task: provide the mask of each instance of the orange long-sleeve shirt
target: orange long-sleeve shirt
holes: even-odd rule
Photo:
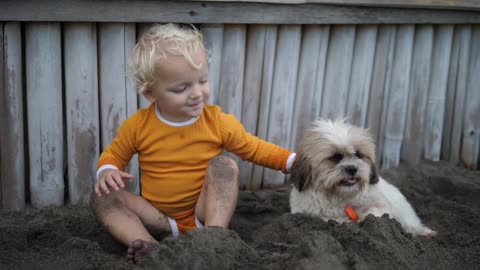
[[[141,174],[142,196],[148,200],[163,213],[173,218],[183,218],[178,214],[194,208],[203,184],[208,161],[221,153],[224,149],[237,155],[241,158],[272,169],[286,171],[287,160],[291,152],[278,146],[260,139],[246,132],[243,126],[233,115],[223,113],[219,106],[207,105],[197,120],[187,126],[172,126],[160,120],[155,103],[145,109],[141,109],[125,121],[118,130],[118,135],[99,157],[97,168],[107,165],[112,165],[123,171],[134,154],[138,152]]]

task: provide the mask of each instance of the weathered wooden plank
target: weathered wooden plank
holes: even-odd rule
[[[394,51],[394,57],[390,81],[387,87],[389,88],[388,111],[384,112],[386,113],[385,131],[384,129],[385,138],[382,157],[382,169],[390,168],[398,165],[400,160],[400,152],[402,144],[405,125],[407,103],[408,99],[410,76],[412,54],[414,31],[414,25],[406,25],[398,27],[396,35],[396,45]]]
[[[200,2],[178,1],[154,1],[148,0],[126,1],[118,0],[114,1],[54,0],[2,0],[0,4],[0,21],[63,21],[118,22],[157,22],[202,23],[251,23],[286,24],[346,24],[423,23],[480,23],[478,9],[458,10],[394,7],[351,6],[320,4],[302,4],[292,5],[265,3]]]
[[[327,57],[327,63],[324,87],[323,92],[323,98],[320,116],[326,118],[334,119],[340,117],[344,117],[346,113],[346,107],[349,84],[355,37],[355,25],[343,25],[341,26],[335,26],[331,28],[329,49]]]
[[[319,64],[319,59],[320,55],[325,56],[326,52],[325,47],[321,47],[322,42],[329,37],[325,35],[325,31],[328,27],[316,25],[310,25],[304,27],[302,35],[298,73],[295,95],[295,104],[293,110],[293,118],[291,132],[292,132],[290,145],[289,147],[292,151],[296,150],[301,139],[305,131],[313,120],[317,117],[316,112],[317,103],[314,97],[317,91],[321,93],[322,88],[316,88],[317,74],[317,67]],[[324,60],[321,64],[325,66]]]
[[[136,83],[132,77],[128,75],[128,60],[133,50],[136,43],[136,28],[134,23],[129,23],[124,25],[125,32],[124,35],[124,54],[123,58],[125,62],[125,70],[123,76],[125,79],[125,86],[126,108],[127,117],[132,115],[137,112],[139,103],[138,98],[139,96],[136,89]],[[134,175],[134,179],[126,184],[126,189],[136,194],[140,194],[140,182],[139,167],[138,156],[137,154],[132,157],[129,166],[129,172]]]
[[[155,24],[153,23],[140,23],[136,24],[136,41],[147,31]],[[144,94],[138,94],[138,108],[147,108],[150,104],[151,106],[151,102],[146,99],[143,95]],[[127,59],[129,59],[130,55],[129,54]]]
[[[26,169],[25,165],[24,142],[24,119],[23,96],[22,43],[21,25],[17,22],[11,22],[0,25],[0,115],[1,127],[0,147],[1,165],[0,170],[1,192],[1,207],[5,209],[17,210],[25,207],[25,175]]]
[[[264,25],[249,25],[247,29],[247,37],[245,65],[245,69],[242,108],[242,121],[247,131],[255,135],[257,134],[257,128],[261,99],[261,91],[263,64],[265,52],[266,26]],[[244,182],[246,189],[258,189],[261,184],[261,181],[254,184],[252,180],[253,167],[254,165],[250,163],[246,163],[242,169],[245,171],[243,176],[246,181]]]
[[[68,183],[69,202],[73,204],[89,204],[92,192],[92,187],[96,179],[96,162],[99,156],[100,141],[98,99],[97,62],[97,44],[95,24],[87,23],[65,23],[64,28],[64,61],[66,102],[67,149]]]
[[[5,114],[2,109],[7,107],[6,103],[7,103],[6,93],[5,88],[5,71],[4,67],[5,63],[4,58],[4,24],[0,22],[0,126],[7,126],[6,122],[6,118]],[[3,141],[6,136],[4,133],[5,129],[1,129],[0,132],[0,209],[4,208],[3,207],[3,190],[2,186],[6,186],[6,182],[2,180],[4,178],[3,174],[5,169],[2,160],[2,152],[7,150],[2,150],[2,145],[4,145]]]
[[[209,52],[209,78],[211,94],[209,102],[213,104],[218,104],[218,98],[219,88],[221,69],[222,58],[223,40],[223,25],[219,24],[205,24],[207,25],[202,25],[200,29],[202,33],[205,46]]]
[[[329,25],[322,25],[319,35],[323,36],[320,42],[318,49],[319,53],[318,58],[317,71],[315,75],[316,79],[315,85],[315,89],[313,99],[312,112],[314,119],[319,119],[322,106],[324,86],[325,84],[325,79],[327,64],[328,49],[329,45],[331,26]]]
[[[136,111],[137,107],[137,97],[133,82],[126,78],[126,71],[127,57],[131,51],[135,42],[135,32],[133,24],[105,23],[101,23],[98,28],[99,34],[99,85],[100,97],[101,141],[102,149],[109,145],[117,133],[119,127],[125,119]],[[138,168],[137,156],[135,154],[126,170],[135,176],[133,181],[127,182],[126,189],[135,193],[139,193]]]
[[[375,54],[375,60],[373,66],[373,70],[367,118],[367,125],[376,143],[376,157],[377,161],[381,160],[381,154],[383,150],[383,134],[385,119],[386,117],[384,105],[388,99],[388,88],[384,87],[386,86],[388,72],[393,58],[393,49],[395,38],[396,27],[391,25],[380,25],[378,28],[376,49]]]
[[[269,117],[267,141],[271,142],[283,147],[288,148],[291,140],[291,126],[295,96],[301,41],[301,27],[297,25],[281,25],[279,31],[277,45],[277,52],[276,56],[271,100],[272,104]],[[269,187],[284,183],[286,178],[282,172],[274,171],[270,169],[264,169],[264,186]]]
[[[218,103],[224,110],[226,112],[234,114],[239,119],[241,119],[242,111],[243,82],[244,72],[244,64],[246,44],[246,25],[226,25],[224,29],[223,46],[222,55],[227,55],[230,57],[222,57],[221,66],[221,71],[218,98]]]
[[[401,160],[413,164],[417,164],[423,157],[425,141],[425,123],[427,103],[428,91],[430,87],[430,77],[432,66],[432,61],[434,33],[434,29],[432,25],[421,25],[416,27],[414,42],[414,48],[412,60],[412,67],[410,87],[410,93],[408,100],[404,142],[401,151]]]
[[[470,58],[471,25],[459,25],[455,27],[452,54],[450,64],[449,77],[447,89],[447,99],[446,114],[444,128],[442,155],[442,159],[448,160],[453,164],[458,165],[460,160],[460,154],[463,125],[463,117],[465,108],[466,87],[468,72],[468,65]]]
[[[351,69],[351,73],[349,85],[349,93],[347,99],[346,115],[351,123],[365,128],[367,115],[369,94],[371,86],[376,42],[377,30],[376,26],[367,25],[357,26],[355,38],[355,45],[353,55],[353,60]]]
[[[435,27],[435,37],[433,51],[432,71],[431,76],[430,88],[428,92],[428,99],[425,132],[425,159],[437,161],[440,160],[440,156],[442,144],[442,139],[443,125],[445,113],[445,102],[447,87],[449,66],[453,35],[453,25],[441,25]],[[420,128],[421,126],[416,127]]]
[[[461,9],[480,9],[480,3],[475,0],[442,0],[438,1],[426,0],[210,0],[207,2],[250,2],[267,3],[290,4],[295,4],[316,3],[342,5],[369,6],[389,6],[398,7],[419,8],[423,7],[434,8]],[[190,0],[193,1],[200,1],[205,2],[204,0]]]
[[[278,32],[278,26],[274,25],[265,25],[265,34],[264,55],[262,65],[262,75],[260,95],[260,103],[258,117],[257,136],[263,139],[266,139],[268,134],[268,128],[270,109],[271,96],[273,85],[273,78],[275,63],[276,47]],[[261,188],[263,184],[263,179],[264,171],[267,170],[260,166],[254,165],[249,189],[253,190],[257,190]]]
[[[64,205],[64,176],[63,172],[64,158],[62,98],[61,34],[60,23],[27,23],[25,30],[26,45],[25,52],[27,99],[28,127],[28,134],[30,169],[30,197],[33,207],[42,207]]]
[[[463,142],[461,155],[461,159],[465,167],[473,169],[477,169],[479,167],[480,137],[480,92],[479,88],[480,84],[480,25],[473,25],[472,32],[470,54],[470,61],[468,73],[466,98],[464,118],[463,135]]]
[[[224,28],[222,56],[227,55],[230,57],[221,57],[221,71],[218,92],[218,103],[224,112],[234,114],[241,122],[242,116],[242,103],[244,75],[244,70],[246,43],[246,25],[226,25]],[[239,179],[240,183],[240,187],[245,187],[246,183],[249,179],[250,172],[248,166],[245,161],[243,161],[233,154],[228,154],[239,164],[240,174]]]

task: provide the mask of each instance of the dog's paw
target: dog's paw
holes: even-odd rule
[[[438,234],[436,231],[432,230],[426,226],[425,225],[421,225],[421,226],[411,228],[411,230],[410,232],[415,235],[420,235],[428,237],[433,237],[437,235]]]
[[[422,236],[432,237],[437,236],[438,232],[435,231],[430,229],[427,227],[425,227],[425,233],[421,235],[424,235]]]

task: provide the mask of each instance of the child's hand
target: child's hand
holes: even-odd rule
[[[115,191],[125,187],[123,180],[126,179],[131,180],[133,177],[133,175],[119,170],[113,169],[105,169],[100,173],[99,178],[96,183],[94,188],[98,197],[102,196],[101,190],[106,194],[110,194],[110,189],[116,190]]]

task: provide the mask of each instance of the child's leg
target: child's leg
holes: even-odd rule
[[[92,205],[98,218],[115,238],[127,246],[131,247],[134,240],[143,240],[146,242],[158,242],[147,229],[166,232],[170,232],[170,226],[166,216],[161,213],[152,205],[142,197],[122,189],[100,197],[94,195],[92,201]]]
[[[206,172],[205,181],[196,206],[195,215],[207,226],[220,226],[224,228],[228,227],[229,223],[237,204],[239,186],[238,181],[239,170],[235,161],[229,157],[223,156],[218,156],[209,161]]]

